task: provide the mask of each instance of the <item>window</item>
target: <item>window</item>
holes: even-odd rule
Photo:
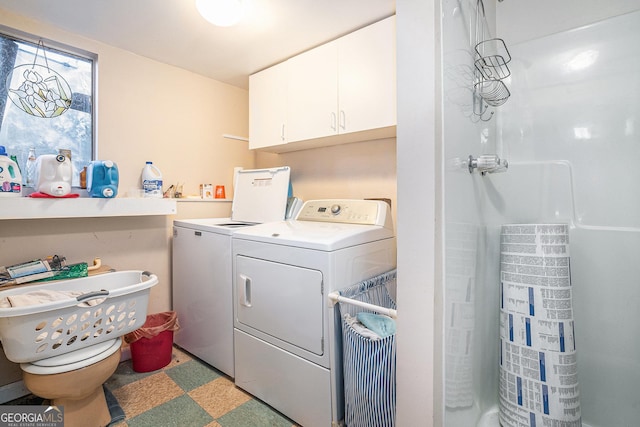
[[[25,166],[30,147],[34,147],[37,156],[44,154],[58,154],[60,150],[70,150],[73,167],[73,186],[79,186],[79,173],[94,157],[94,136],[95,132],[94,107],[94,80],[96,55],[6,28],[0,26],[0,145],[5,145],[8,155],[15,155],[22,172],[24,183],[26,179]]]

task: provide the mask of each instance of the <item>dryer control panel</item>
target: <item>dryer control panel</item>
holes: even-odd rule
[[[328,222],[369,225],[388,226],[391,224],[391,218],[389,205],[386,202],[375,200],[341,199],[326,199],[324,200],[310,200],[305,202],[296,218],[299,221],[305,221]]]

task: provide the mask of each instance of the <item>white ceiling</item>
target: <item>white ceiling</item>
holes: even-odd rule
[[[112,45],[161,62],[173,65],[243,88],[248,88],[248,75],[316,46],[386,17],[395,13],[395,0],[243,0],[246,11],[243,21],[234,27],[225,28],[213,26],[198,14],[193,0],[0,0],[0,8]]]

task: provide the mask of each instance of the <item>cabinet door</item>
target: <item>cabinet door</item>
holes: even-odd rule
[[[289,70],[287,117],[287,138],[289,142],[323,137],[337,134],[337,42],[331,42],[301,54],[288,60]]]
[[[396,126],[396,91],[395,16],[393,16],[338,39],[339,133],[347,133],[392,126]]]
[[[287,63],[284,62],[250,76],[249,81],[250,88],[249,93],[249,148],[252,149],[283,144],[286,143],[286,130],[287,80]]]

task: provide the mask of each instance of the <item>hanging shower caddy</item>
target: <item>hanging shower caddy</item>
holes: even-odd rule
[[[474,112],[481,120],[486,121],[492,117],[494,111],[489,111],[489,107],[497,107],[502,105],[510,98],[510,93],[504,81],[511,74],[508,65],[511,60],[511,56],[503,39],[491,37],[487,24],[483,0],[478,0],[476,6],[474,37],[474,53],[475,57],[474,64],[473,99]]]

